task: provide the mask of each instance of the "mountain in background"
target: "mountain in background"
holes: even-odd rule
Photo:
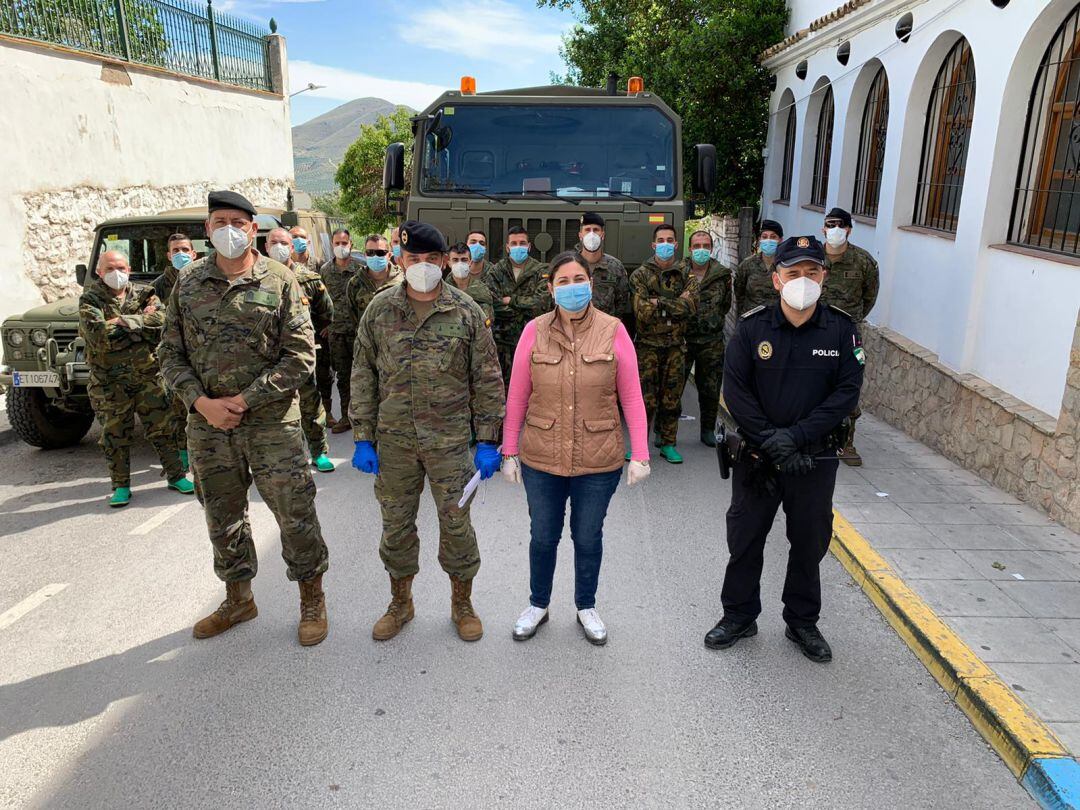
[[[334,179],[335,172],[346,151],[359,135],[361,125],[375,123],[380,116],[392,114],[398,106],[384,99],[369,97],[350,101],[316,118],[292,128],[295,179],[298,188],[312,194],[325,194],[336,190]]]

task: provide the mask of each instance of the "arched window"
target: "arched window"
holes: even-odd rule
[[[967,39],[961,38],[948,53],[937,75],[930,97],[925,128],[913,223],[932,229],[955,232],[962,194],[971,131],[976,89],[975,66]]]
[[[825,91],[819,114],[810,201],[811,205],[824,207],[828,190],[829,174],[833,134],[834,112],[834,100],[831,85]]]
[[[782,169],[779,194],[779,200],[786,202],[790,201],[792,180],[796,133],[796,111],[794,100],[791,100],[785,114],[786,116]]]
[[[886,141],[889,110],[889,86],[884,67],[879,68],[870,86],[863,112],[853,198],[853,213],[873,218],[877,217],[884,162],[884,150]]]
[[[1080,254],[1080,186],[1077,181],[1080,170],[1080,39],[1078,35],[1079,4],[1058,29],[1040,63],[1031,95],[1010,229],[1010,241],[1044,249],[1072,254]]]

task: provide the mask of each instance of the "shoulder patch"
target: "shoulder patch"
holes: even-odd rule
[[[844,310],[832,304],[828,304],[828,307],[832,310],[844,316],[850,320],[853,320],[852,316]]]
[[[741,315],[740,319],[743,320],[748,318],[766,309],[765,305],[759,305],[746,312]]]

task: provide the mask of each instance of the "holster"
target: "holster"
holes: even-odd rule
[[[721,479],[729,479],[732,467],[736,464],[745,461],[747,443],[735,428],[727,428],[720,420],[717,425],[716,446]]]

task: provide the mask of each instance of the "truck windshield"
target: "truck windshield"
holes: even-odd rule
[[[592,198],[625,195],[648,199],[669,199],[675,196],[675,130],[673,122],[655,107],[466,104],[458,106],[447,105],[436,111],[427,128],[422,158],[420,183],[421,193],[502,195],[515,196],[532,193],[563,197]]]

